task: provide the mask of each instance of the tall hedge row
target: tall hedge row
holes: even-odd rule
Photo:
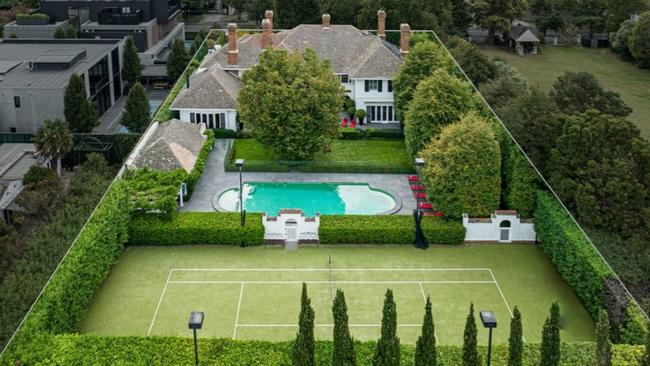
[[[182,212],[163,217],[147,214],[134,216],[129,225],[129,245],[173,245],[214,244],[250,246],[263,244],[264,231],[261,214],[247,213],[245,226],[240,226],[240,214],[235,212]]]
[[[167,365],[190,365],[193,361],[193,346],[191,337],[101,337],[89,335],[76,335],[68,334],[54,337],[49,353],[41,359],[47,364],[68,365],[144,365],[152,366]],[[264,366],[291,365],[291,342],[246,341],[223,339],[199,339],[199,352],[201,365],[240,366]],[[595,365],[595,347],[593,343],[578,343],[562,345],[562,365]],[[619,366],[637,366],[643,352],[643,346],[617,346],[613,350],[613,364]],[[462,347],[457,345],[438,345],[438,361],[440,365],[460,365],[462,361]],[[358,365],[362,366],[371,365],[376,342],[356,342],[355,347]],[[315,352],[316,365],[324,366],[332,366],[332,343],[328,341],[317,341]],[[524,347],[523,358],[523,365],[539,365],[539,345],[527,343]],[[507,345],[497,345],[493,347],[491,360],[493,366],[506,366],[508,354]],[[414,351],[412,345],[401,345],[401,365],[413,365]],[[479,354],[486,355],[485,346],[479,346]]]
[[[447,221],[443,219],[435,217],[424,217],[421,223],[421,226],[423,233],[429,244],[448,244],[452,245],[463,244],[466,234],[466,230],[462,223],[458,220]]]
[[[186,181],[188,188],[188,192],[187,199],[191,198],[195,187],[199,180],[204,170],[207,160],[209,154],[212,150],[214,145],[215,140],[215,136],[214,131],[209,129],[204,132],[207,137],[198,155],[194,166],[191,172],[187,175]]]

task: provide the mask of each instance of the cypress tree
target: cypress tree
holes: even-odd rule
[[[433,366],[437,365],[437,356],[435,332],[435,328],[433,320],[430,298],[427,296],[425,308],[425,313],[422,328],[422,334],[418,339],[416,344],[415,361],[415,366]]]
[[[612,366],[612,345],[610,339],[610,327],[609,320],[607,312],[603,309],[600,309],[598,316],[598,320],[596,325],[597,341],[597,366]]]
[[[180,39],[176,39],[172,44],[170,54],[167,61],[167,73],[169,77],[175,80],[179,78],[182,74],[186,67],[189,61],[189,58],[185,48],[184,42]]]
[[[523,334],[521,318],[521,314],[518,308],[516,306],[513,311],[513,317],[511,320],[510,332],[509,341],[509,353],[508,366],[523,366]]]
[[[347,307],[343,291],[338,288],[333,304],[333,317],[334,321],[333,340],[333,366],[352,366],[356,365],[356,356],[354,348],[354,343],[349,331],[348,322]]]
[[[559,306],[556,302],[552,304],[550,311],[550,317],[546,319],[543,329],[541,348],[541,366],[559,366],[561,357],[560,350],[560,340],[559,321],[560,313]]]
[[[64,114],[66,122],[68,122],[71,132],[80,133],[84,133],[89,132],[98,125],[98,119],[95,106],[93,102],[87,99],[85,80],[80,76],[76,74],[72,74],[69,80],[64,97]]]
[[[62,27],[57,27],[53,35],[53,38],[58,39],[65,39],[66,37],[66,32],[64,28]]]
[[[650,324],[649,322],[647,328],[648,330],[646,338],[645,352],[641,362],[641,366],[650,366]]]
[[[463,366],[480,366],[481,364],[477,348],[477,329],[476,320],[475,320],[473,303],[471,303],[470,310],[466,322],[464,333],[463,354]]]
[[[124,48],[123,57],[123,63],[122,78],[126,81],[127,85],[125,90],[129,90],[132,85],[139,81],[141,76],[141,72],[143,68],[140,61],[137,48],[132,37],[128,36],[126,39]]]
[[[193,56],[199,49],[206,35],[205,34],[201,29],[196,35],[193,41],[190,51],[190,56]]]
[[[128,94],[128,98],[125,106],[125,110],[121,120],[121,124],[127,127],[130,131],[142,133],[146,130],[150,122],[150,108],[147,96],[144,87],[137,81],[131,88]]]
[[[311,301],[307,294],[307,287],[305,283],[303,283],[301,299],[301,309],[299,317],[299,329],[292,350],[292,360],[294,366],[315,366],[315,361],[314,354],[315,350],[314,327],[315,312],[311,306]]]
[[[381,336],[377,343],[372,364],[374,366],[399,366],[400,362],[400,341],[396,334],[397,322],[396,305],[393,298],[393,294],[392,290],[388,289],[385,296],[385,300],[383,308],[383,312],[381,330]]]

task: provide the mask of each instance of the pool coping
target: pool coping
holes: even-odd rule
[[[399,212],[402,207],[402,202],[401,198],[388,190],[374,187],[374,186],[368,183],[352,182],[333,182],[325,181],[321,182],[317,181],[311,182],[300,181],[290,182],[260,181],[244,181],[243,184],[250,183],[276,183],[299,184],[328,184],[351,185],[365,185],[369,187],[369,189],[381,192],[390,196],[395,201],[395,205],[389,210],[374,214],[365,215],[361,214],[356,214],[358,216],[374,216],[393,215]],[[239,189],[239,187],[235,186],[234,187],[226,188],[219,191],[212,197],[212,207],[217,212],[238,212],[236,211],[229,211],[219,205],[218,201],[222,194],[233,189]],[[318,212],[318,216],[340,216],[338,215],[323,215]],[[355,214],[346,215],[347,214],[340,214],[347,216],[355,216]]]

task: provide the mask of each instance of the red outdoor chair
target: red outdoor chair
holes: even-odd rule
[[[419,182],[419,177],[416,175],[411,175],[409,176],[408,177],[408,181],[411,182]]]
[[[429,203],[425,202],[422,202],[418,203],[418,208],[423,209],[432,209],[432,205]]]
[[[411,189],[415,191],[424,191],[424,189],[425,189],[423,185],[411,185]]]
[[[341,128],[346,128],[348,123],[348,118],[346,117],[345,116],[342,120],[341,124]]]
[[[426,198],[426,194],[423,192],[414,192],[414,197],[417,199],[424,199]]]
[[[441,211],[435,211],[434,213],[433,211],[433,216],[438,217],[443,217],[444,215],[445,214]]]
[[[436,216],[436,212],[430,211],[426,211],[422,213],[423,216],[432,217]]]
[[[350,123],[350,128],[356,128],[357,119],[356,121],[356,119],[352,119]]]

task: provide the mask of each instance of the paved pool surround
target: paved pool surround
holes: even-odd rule
[[[259,182],[326,182],[349,183],[363,183],[388,193],[401,203],[399,210],[394,214],[405,215],[411,215],[416,206],[416,202],[412,195],[406,174],[362,174],[340,173],[314,173],[292,172],[283,173],[265,172],[243,172],[244,181]],[[213,151],[209,154],[204,172],[196,186],[192,198],[178,211],[187,212],[214,212],[213,200],[226,190],[239,186],[239,172],[225,172],[224,167],[224,162],[229,146],[233,143],[233,139],[217,139]]]

